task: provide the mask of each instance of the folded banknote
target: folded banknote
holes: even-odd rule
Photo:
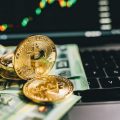
[[[0,93],[0,120],[58,120],[73,106],[76,102],[80,100],[80,96],[72,95],[67,98],[64,100],[60,102],[52,103],[44,103],[36,104],[32,102],[25,97],[20,93]]]

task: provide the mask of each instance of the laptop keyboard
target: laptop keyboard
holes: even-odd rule
[[[84,51],[80,53],[81,55],[81,57],[85,71],[86,75],[88,79],[89,84],[91,88],[103,88],[116,87],[120,87],[120,77],[119,79],[120,73],[120,65],[119,67],[120,61],[120,51]]]
[[[83,101],[103,101],[108,101],[112,100],[112,101],[116,100],[120,100],[120,50],[111,50],[107,51],[103,50],[100,51],[96,50],[90,51],[86,50],[88,51],[80,51],[80,53],[83,65],[87,78],[90,89],[85,91],[80,92],[80,96],[81,94],[83,97]]]

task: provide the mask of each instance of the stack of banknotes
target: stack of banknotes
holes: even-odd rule
[[[44,120],[56,120],[61,119],[64,114],[72,108],[72,107],[76,102],[80,100],[80,96],[72,95],[64,100],[64,101],[52,103],[41,103],[37,104],[32,102],[24,96],[21,92],[21,90],[25,81],[21,80],[17,81],[3,79],[1,76],[0,81],[0,120],[37,120],[35,119]],[[52,70],[49,74],[56,75],[58,75],[66,77],[73,83],[74,87],[74,91],[77,90],[84,90],[89,88],[87,83],[85,74],[83,69],[82,64],[80,60],[77,45],[67,45],[57,46],[57,59],[55,64]],[[10,47],[5,48],[4,46],[0,45],[0,56],[7,53],[7,52],[14,51],[15,49],[15,47]]]

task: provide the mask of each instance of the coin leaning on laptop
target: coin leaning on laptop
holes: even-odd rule
[[[2,77],[9,80],[9,79],[16,80],[26,80],[26,82],[23,87],[23,94],[28,98],[37,103],[42,102],[55,102],[63,100],[67,97],[71,95],[73,92],[74,87],[73,86],[72,82],[71,82],[66,78],[59,76],[52,75],[48,75],[48,74],[54,65],[56,58],[57,54],[55,45],[51,39],[46,36],[40,35],[33,35],[35,36],[31,36],[22,41],[17,47],[14,53],[7,54],[0,57],[0,73],[1,77]]]

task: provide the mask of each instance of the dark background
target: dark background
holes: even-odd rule
[[[40,1],[38,0],[0,0],[0,24],[5,24],[5,23],[14,25],[13,28],[9,28],[5,31],[4,32],[0,32],[0,42],[4,44],[5,43],[9,43],[13,44],[29,35],[34,34],[38,34],[38,33],[42,34],[46,34],[51,37],[55,39],[55,41],[62,44],[64,39],[65,43],[69,42],[68,41],[73,43],[77,41],[78,42],[82,42],[81,44],[85,42],[90,39],[94,41],[95,40],[96,42],[96,37],[92,37],[86,38],[85,33],[87,31],[101,31],[102,35],[97,39],[106,38],[107,36],[107,41],[113,41],[110,39],[113,38],[119,38],[119,34],[115,32],[116,36],[110,31],[115,30],[119,30],[120,28],[120,17],[119,13],[120,9],[120,1],[118,0],[109,0],[110,13],[110,17],[112,20],[112,30],[109,30],[105,31],[100,29],[100,25],[99,20],[100,19],[99,14],[99,4],[98,4],[100,0],[77,0],[77,2],[70,8],[61,8],[56,0],[53,4],[49,5],[47,4],[45,8],[43,9],[41,14],[37,16],[35,13],[35,9],[37,8]],[[48,33],[62,33],[70,32],[74,32],[77,33],[78,31],[78,35],[76,37],[75,35],[71,36],[67,35],[65,38],[64,34],[59,36],[58,34],[57,37],[52,34],[52,35]],[[21,26],[21,22],[24,17],[32,17],[32,21],[28,23],[27,27],[23,27]],[[108,40],[109,36],[110,38],[109,40]],[[63,39],[62,41],[61,43],[61,39]]]
[[[47,4],[45,8],[43,9],[41,14],[39,16],[35,15],[35,10],[38,6],[39,2],[38,0],[0,0],[0,24],[7,23],[12,24],[10,23],[20,25],[21,22],[24,17],[28,16],[32,16],[33,18],[33,19],[28,25],[26,28],[22,28],[22,27],[14,29],[9,29],[11,30],[5,31],[10,33],[13,32],[18,32],[16,33],[22,32],[47,32],[66,31],[77,31],[82,30],[80,31],[89,30],[97,30],[99,29],[99,25],[98,18],[99,20],[98,13],[98,8],[97,1],[99,0],[91,0],[93,1],[87,0],[79,0],[70,8],[61,8],[57,0],[52,4],[50,5]]]

